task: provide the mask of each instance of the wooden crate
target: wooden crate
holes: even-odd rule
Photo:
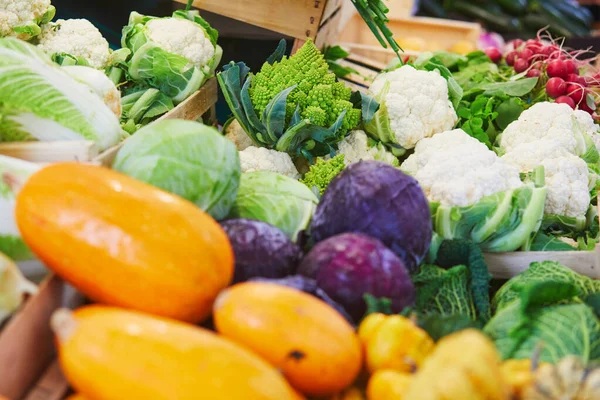
[[[16,400],[22,398],[28,390],[37,380],[54,357],[55,352],[52,334],[50,330],[49,321],[53,312],[64,303],[65,287],[61,279],[55,276],[50,276],[40,285],[38,294],[28,299],[24,306],[12,317],[0,332],[0,395]]]
[[[48,162],[75,161],[100,163],[104,165],[110,165],[122,143],[101,153],[93,141],[56,141],[54,142],[26,142],[0,143],[0,154],[39,163]],[[214,109],[218,96],[218,90],[216,78],[211,78],[194,94],[157,120],[177,119],[197,120],[210,112],[210,117],[214,119]]]
[[[395,18],[390,20],[388,26],[393,32],[396,39],[414,37],[425,41],[431,50],[448,50],[458,42],[469,42],[475,49],[481,32],[481,25],[474,23],[424,17],[410,17],[408,18]],[[358,14],[354,14],[343,27],[340,27],[339,44],[349,49],[352,53],[386,65],[396,57],[395,53],[390,49],[385,49],[380,46],[377,40]],[[406,50],[406,55],[414,55],[418,52]]]

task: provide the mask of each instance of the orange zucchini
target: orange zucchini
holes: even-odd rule
[[[217,331],[224,336],[252,350],[270,363],[284,374],[293,387],[308,395],[329,395],[339,392],[352,384],[361,370],[362,362],[362,349],[358,338],[352,326],[334,309],[317,298],[294,289],[269,283],[257,282],[249,282],[236,285],[222,292],[215,302],[213,316]]]
[[[96,400],[148,399],[158,400],[302,400],[279,373],[267,363],[249,351],[207,330],[180,322],[130,311],[96,305],[82,308],[74,312],[65,309],[59,310],[53,315],[51,323],[57,339],[60,364],[67,379],[82,397]]]
[[[219,292],[229,284],[233,275],[233,253],[228,238],[217,222],[193,204],[176,196],[106,168],[75,163],[60,163],[41,169],[28,180],[17,197],[16,212],[17,223],[25,241],[35,253],[47,266],[90,298],[96,302],[133,309],[190,322],[200,322],[209,316],[213,302]]]

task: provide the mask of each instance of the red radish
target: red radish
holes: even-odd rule
[[[525,71],[529,68],[530,65],[529,62],[524,59],[519,58],[515,61],[514,66],[515,72],[520,73],[524,72]]]
[[[568,96],[572,98],[575,103],[575,104],[580,105],[585,98],[585,89],[578,84],[574,83],[568,83],[566,91]]]
[[[501,61],[502,57],[502,52],[501,54],[500,50],[494,47],[489,47],[485,49],[484,50],[485,54],[490,58],[493,63],[497,63]]]
[[[553,98],[557,98],[564,95],[567,89],[567,85],[563,79],[558,77],[550,78],[546,84],[546,92],[549,96]]]
[[[517,53],[515,52],[510,52],[506,57],[506,62],[509,66],[513,66],[517,58]]]
[[[518,56],[520,59],[529,60],[533,55],[533,51],[526,48],[526,49],[521,50],[518,54]]]
[[[566,96],[561,96],[557,98],[556,98],[555,102],[561,104],[565,104],[569,105],[572,109],[575,109],[575,102],[570,97]]]
[[[538,69],[529,69],[531,70],[527,71],[526,77],[539,77],[541,73]]]
[[[575,74],[570,74],[566,77],[566,81],[580,84],[582,86],[587,87],[588,84],[585,78],[579,75]]]
[[[523,44],[524,43],[523,40],[519,39],[515,39],[513,42],[513,47],[515,50],[521,47]]]
[[[531,67],[534,69],[541,70],[544,64],[544,63],[540,61],[537,61],[533,62]]]
[[[543,47],[541,51],[544,55],[549,56],[551,56],[559,50],[559,48],[555,45],[549,45],[544,47]]]
[[[565,60],[564,63],[568,74],[577,74],[577,67],[574,61],[572,60]]]
[[[547,67],[547,72],[550,77],[559,77],[563,78],[567,76],[568,74],[565,64],[566,63],[561,60],[557,60],[550,62]]]
[[[594,109],[593,111],[587,104],[586,101],[582,101],[578,106],[579,109],[588,113],[591,115],[595,114],[594,113]]]

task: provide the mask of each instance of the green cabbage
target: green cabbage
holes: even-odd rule
[[[14,210],[17,192],[31,174],[40,169],[39,165],[5,156],[0,156],[0,253],[3,253],[14,260],[21,261],[34,258],[32,254],[22,239],[15,220]]]
[[[413,282],[417,291],[415,302],[416,309],[423,315],[435,314],[442,315],[465,315],[474,320],[478,317],[475,308],[469,288],[470,274],[468,268],[464,265],[458,265],[447,270],[434,265],[428,265],[426,264],[421,266],[419,273],[413,277]]]
[[[600,281],[579,274],[564,266],[557,262],[551,261],[546,261],[542,262],[533,262],[528,269],[510,280],[498,290],[493,299],[492,306],[499,311],[514,301],[519,299],[519,287],[533,282],[542,282],[549,281],[573,284],[577,289],[581,298],[591,294],[600,293]]]
[[[119,143],[123,136],[118,118],[90,88],[72,77],[51,61],[48,56],[29,43],[13,38],[0,38],[0,142],[9,141],[39,140],[44,141],[67,140],[90,140],[95,142],[102,151]]]
[[[517,287],[519,297],[502,308],[494,316],[485,327],[484,330],[494,342],[503,359],[529,359],[536,350],[541,348],[539,361],[554,363],[568,355],[578,356],[585,362],[600,359],[600,322],[592,309],[578,300],[577,296],[580,292],[577,285],[564,281],[546,281],[524,282]]]
[[[180,196],[196,204],[216,219],[221,219],[227,216],[237,194],[241,173],[239,157],[234,144],[221,135],[216,129],[197,122],[181,120],[162,120],[144,127],[124,143],[117,155],[113,167],[116,170],[135,178]]]
[[[268,171],[258,171],[243,173],[237,198],[229,216],[234,217],[261,220],[277,227],[289,236],[292,240],[296,241],[300,232],[307,228],[318,202],[316,195],[303,183],[283,175]]]

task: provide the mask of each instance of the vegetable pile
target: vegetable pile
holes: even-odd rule
[[[189,8],[164,18],[132,14],[120,50],[111,52],[84,21],[44,22],[32,43],[13,37],[0,38],[0,136],[5,140],[92,139],[105,149],[127,137],[110,168],[72,162],[40,165],[0,156],[0,323],[21,307],[24,297],[37,291],[12,262],[36,258],[94,303],[76,310],[58,309],[51,320],[63,373],[84,399],[153,399],[157,398],[382,400],[391,399],[597,399],[600,369],[600,282],[552,260],[554,251],[591,253],[600,239],[597,206],[600,137],[596,115],[595,72],[588,61],[548,38],[516,43],[506,55],[489,49],[462,55],[447,52],[425,53],[405,64],[395,63],[377,76],[365,93],[355,92],[333,74],[325,57],[311,40],[289,57],[283,41],[258,71],[252,73],[244,62],[230,62],[216,76],[233,116],[222,131],[195,121],[154,119],[189,96],[212,75],[221,57],[216,31]],[[487,266],[488,253],[521,252],[522,259],[539,250],[535,262],[515,262],[520,273],[507,280],[494,279]],[[386,14],[381,2],[356,2],[380,28]],[[103,50],[86,52],[77,40],[64,40],[72,33]]]

